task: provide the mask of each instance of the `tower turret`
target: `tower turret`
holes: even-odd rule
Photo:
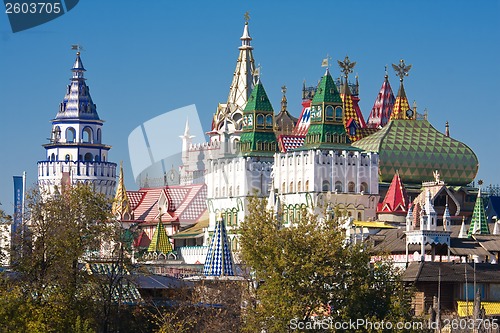
[[[229,130],[231,134],[241,129],[241,124],[243,111],[254,86],[255,82],[254,78],[255,68],[253,53],[253,48],[251,45],[252,38],[250,37],[248,23],[249,17],[246,13],[245,18],[245,23],[243,33],[240,39],[242,44],[239,48],[239,54],[228,97],[227,102],[219,104],[212,124],[212,130],[209,134],[213,133],[212,138],[217,137],[217,131],[221,130],[224,125],[224,120],[227,119]]]
[[[405,76],[408,76],[408,73],[412,66],[413,65],[406,65],[404,61],[401,58],[399,65],[392,65],[397,74],[400,78],[400,85],[397,96],[395,101],[394,106],[390,119],[415,119],[414,111],[410,109],[409,104],[404,87],[403,81]]]
[[[40,188],[49,193],[53,193],[56,187],[66,184],[80,182],[91,183],[96,191],[109,196],[113,195],[116,182],[116,164],[108,162],[108,152],[112,146],[102,144],[102,128],[103,122],[99,117],[84,76],[85,69],[80,56],[80,52],[77,52],[75,61],[71,70],[73,73],[65,95],[56,116],[52,121],[52,129],[49,143],[42,146],[46,149],[46,159],[38,162],[38,181]]]

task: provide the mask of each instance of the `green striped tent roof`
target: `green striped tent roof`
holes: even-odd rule
[[[385,182],[390,182],[394,174],[398,170],[403,182],[411,184],[419,184],[434,178],[433,171],[438,170],[443,180],[450,185],[465,185],[473,181],[478,171],[478,160],[474,152],[465,144],[446,136],[437,130],[426,120],[391,120],[383,129],[356,142],[352,145],[366,151],[379,153],[379,165],[380,181]]]
[[[156,229],[154,233],[150,244],[148,248],[148,252],[154,252],[167,254],[173,251],[173,249],[168,237],[167,233],[163,225],[159,219]]]
[[[490,234],[487,222],[487,218],[485,212],[484,203],[479,190],[478,195],[473,212],[471,223],[469,228],[468,237],[474,234]]]

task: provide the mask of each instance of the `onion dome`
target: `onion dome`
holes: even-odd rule
[[[380,181],[389,183],[397,169],[401,178],[404,183],[419,184],[433,178],[434,171],[438,170],[442,177],[450,185],[466,185],[473,181],[478,171],[478,160],[475,154],[468,146],[461,142],[445,135],[437,130],[426,120],[392,120],[381,130],[354,143],[353,146],[369,152],[375,152],[379,154],[379,165]]]

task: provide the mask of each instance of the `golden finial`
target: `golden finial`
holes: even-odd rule
[[[250,21],[250,16],[248,10],[244,15],[245,23],[248,23],[249,19]]]

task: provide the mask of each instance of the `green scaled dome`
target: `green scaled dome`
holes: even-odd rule
[[[474,152],[466,145],[443,134],[437,130],[426,120],[392,120],[381,130],[354,143],[353,146],[369,152],[377,152],[379,156],[379,167],[380,181],[389,183],[397,170],[403,182],[410,184],[419,184],[434,178],[433,172],[438,169],[442,180],[451,185],[466,185],[473,181],[478,171],[478,160]]]

